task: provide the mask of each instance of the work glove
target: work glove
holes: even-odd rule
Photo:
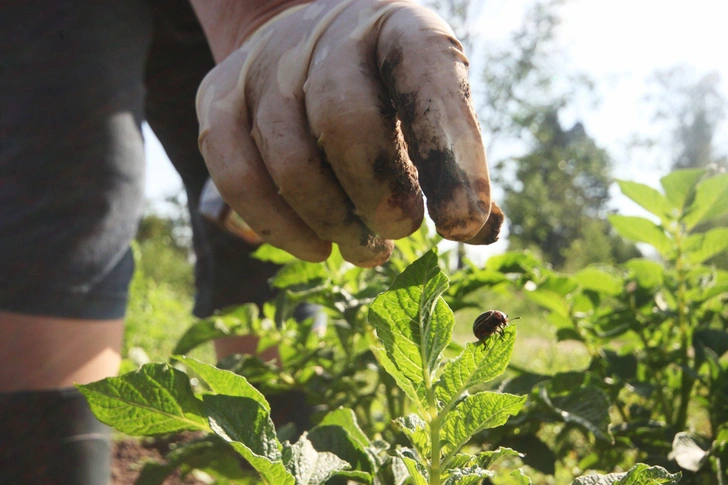
[[[421,226],[424,214],[424,197],[438,233],[447,239],[475,244],[495,242],[504,216],[491,200],[490,182],[483,143],[467,77],[468,61],[449,26],[432,11],[408,1],[354,0],[319,0],[288,8],[258,28],[208,74],[198,90],[197,107],[200,128],[199,145],[214,182],[223,198],[261,239],[306,261],[325,261],[336,242],[344,259],[356,265],[368,267],[384,263],[391,255],[394,239],[408,236]]]

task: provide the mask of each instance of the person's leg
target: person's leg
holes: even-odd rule
[[[120,352],[123,334],[123,320],[83,320],[0,312],[0,357],[3,363],[3,368],[0,374],[0,392],[13,392],[71,387],[75,384],[84,384],[117,374],[121,359]]]
[[[0,483],[102,485],[108,483],[111,464],[111,446],[109,429],[93,416],[84,397],[71,386],[95,381],[117,373],[121,359],[120,352],[123,330],[123,320],[82,320],[0,312],[0,358],[4,364],[0,377],[0,430],[2,437],[0,448]]]
[[[146,107],[148,121],[185,184],[193,231],[193,240],[197,257],[195,271],[197,292],[194,315],[203,318],[227,307],[250,302],[261,305],[275,296],[268,282],[280,266],[258,261],[248,256],[259,246],[249,244],[202,217],[198,210],[202,188],[209,176],[197,143],[199,129],[195,108],[195,97],[200,81],[215,66],[205,38],[189,4],[181,5],[173,0],[149,0],[155,15],[155,35],[148,58],[146,84],[148,93]],[[299,433],[310,427],[310,407],[306,405],[306,395],[301,391],[293,391],[282,394],[265,396],[271,403],[272,417],[277,426],[294,422]],[[237,353],[256,354],[258,338],[252,336],[220,338],[214,343],[218,360]],[[265,360],[277,359],[277,349],[271,348],[258,356]]]
[[[0,82],[0,307],[0,483],[106,485],[110,475],[110,430],[95,419],[82,395],[73,386],[116,374],[118,370],[128,285],[133,271],[133,259],[127,245],[135,233],[143,202],[143,147],[140,126],[143,113],[142,71],[149,38],[149,11],[140,0],[115,0],[99,3],[79,1],[28,0],[4,5],[0,23],[0,57],[4,62]]]
[[[201,217],[197,209],[203,186],[209,175],[198,147],[198,125],[195,108],[196,91],[202,79],[215,65],[203,33],[189,4],[168,0],[148,0],[154,14],[155,32],[148,58],[146,76],[147,97],[146,112],[149,123],[181,177],[185,187],[193,232],[193,242],[196,256],[195,277],[197,291],[194,312],[197,317],[204,318],[223,308],[248,302],[262,304],[274,295],[266,281],[277,271],[277,266],[252,259],[248,255],[258,247],[248,244]],[[225,339],[215,343],[219,359],[234,353],[255,353],[257,338],[246,337]]]

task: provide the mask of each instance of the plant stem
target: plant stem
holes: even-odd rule
[[[682,247],[682,233],[680,229],[675,230],[675,239],[677,251],[675,265],[678,282],[677,295],[678,327],[680,342],[680,360],[681,378],[680,401],[674,423],[678,431],[684,429],[687,421],[687,413],[690,397],[695,380],[689,371],[689,357],[688,348],[691,340],[686,293],[687,278]]]
[[[429,475],[430,485],[440,485],[440,478],[441,452],[439,435],[440,433],[440,417],[437,407],[435,391],[433,387],[432,376],[425,366],[424,379],[424,383],[426,391],[429,408],[430,428],[431,454]],[[425,357],[423,352],[423,362],[426,362]]]
[[[441,472],[440,467],[440,457],[441,453],[439,436],[440,430],[440,419],[436,414],[430,424],[431,437],[431,447],[432,453],[430,471],[430,485],[440,485],[441,478],[440,476]],[[438,412],[434,409],[435,414]],[[431,408],[431,413],[434,411]]]

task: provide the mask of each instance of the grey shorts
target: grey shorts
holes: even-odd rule
[[[271,296],[266,281],[276,268],[247,257],[253,248],[202,219],[195,209],[208,174],[197,147],[197,124],[194,101],[197,85],[213,65],[206,41],[187,0],[107,0],[99,3],[82,0],[0,0],[0,310],[70,318],[111,319],[123,317],[134,263],[128,247],[135,234],[143,207],[144,156],[141,123],[147,119],[183,179],[189,203],[197,258],[195,272],[197,288],[195,315],[203,317],[224,306],[251,301],[260,303]]]

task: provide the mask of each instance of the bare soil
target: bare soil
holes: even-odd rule
[[[133,485],[138,477],[146,461],[162,461],[162,457],[176,445],[192,440],[196,437],[193,433],[183,433],[172,437],[149,439],[126,438],[115,441],[113,445],[112,468],[112,484],[117,485]],[[191,476],[181,477],[179,471],[177,471],[165,481],[164,485],[204,485],[204,482],[198,480]]]

